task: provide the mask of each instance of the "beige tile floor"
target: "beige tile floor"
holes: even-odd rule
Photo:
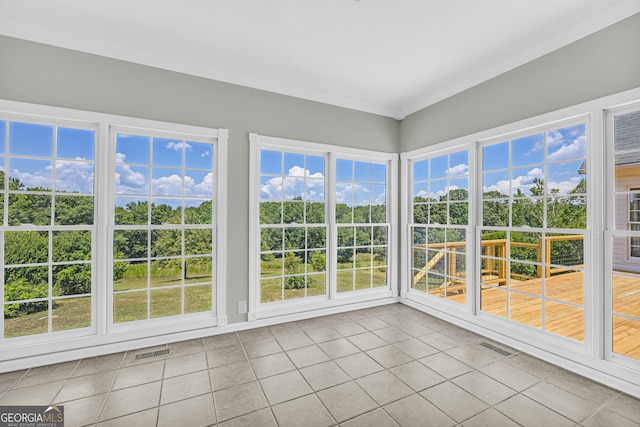
[[[211,337],[16,372],[0,374],[0,405],[21,404],[27,405],[60,404],[65,406],[66,426],[221,426],[424,426],[604,426],[611,427],[640,426],[640,401],[617,391],[519,352],[400,304],[385,306]],[[167,349],[170,353],[136,362],[135,354]]]

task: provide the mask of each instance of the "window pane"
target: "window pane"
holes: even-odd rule
[[[149,168],[136,166],[122,165],[116,165],[116,174],[115,178],[116,184],[116,194],[148,194],[149,190],[148,178],[149,174]]]
[[[184,263],[184,273],[183,278],[185,283],[190,284],[198,284],[205,283],[209,284],[209,294],[211,294],[211,284],[213,280],[213,258],[209,255],[204,257],[199,257],[187,258]]]
[[[116,161],[119,163],[136,164],[149,165],[150,147],[150,138],[145,136],[130,135],[124,134],[116,134]]]
[[[10,189],[34,191],[50,191],[52,188],[52,175],[53,165],[51,160],[41,160],[18,158],[9,158],[9,174],[10,180],[14,180],[13,185],[17,188],[10,188]]]
[[[208,144],[189,141],[185,146],[185,167],[191,169],[202,169],[209,170],[213,169],[214,150],[212,145]]]
[[[52,320],[52,331],[58,331],[89,327],[91,326],[91,297],[80,297],[78,298],[58,299],[53,301]]]
[[[430,161],[430,179],[439,179],[447,177],[448,173],[449,166],[448,164],[449,156],[439,156],[441,157],[432,158]]]
[[[483,155],[483,171],[488,171],[508,168],[510,163],[509,158],[509,142],[504,142],[486,146],[482,148]]]
[[[10,122],[10,147],[9,154],[32,156],[37,153],[38,156],[51,157],[53,150],[53,136],[54,128],[51,126],[36,124],[14,122]]]
[[[157,168],[152,168],[152,186],[151,190],[153,195],[176,196],[181,196],[183,193],[183,188],[182,171],[179,169]]]
[[[57,128],[57,136],[56,157],[70,159],[81,160],[94,160],[95,132],[91,130],[64,128]]]
[[[260,170],[261,174],[282,175],[283,171],[282,164],[282,153],[273,151],[261,150],[260,155]]]
[[[91,293],[92,274],[91,273],[91,264],[77,264],[57,265],[53,266],[53,296],[63,296],[87,294]]]
[[[92,225],[94,222],[94,200],[93,196],[65,196],[59,195],[55,197],[55,225]]]
[[[52,243],[53,251],[52,258],[53,262],[76,261],[91,261],[91,231],[84,231],[74,230],[72,231],[55,231],[52,233],[53,237]]]
[[[512,140],[512,163],[514,167],[527,165],[542,164],[544,161],[544,134],[536,134],[521,138]]]
[[[27,232],[4,232],[4,265],[26,264],[45,263],[48,261],[48,232],[25,231]],[[46,275],[44,280],[46,281]]]
[[[151,224],[178,224],[182,223],[182,214],[181,199],[175,198],[152,198],[151,213]]]
[[[184,199],[184,205],[185,209],[184,216],[184,224],[211,224],[213,216],[212,214],[213,204],[211,200],[201,199]]]
[[[586,153],[586,124],[580,124],[573,126],[559,129],[548,132],[548,152],[547,156],[549,162],[554,162],[572,159],[580,159],[585,157]]]
[[[119,323],[138,320],[142,320],[147,318],[147,310],[148,306],[147,301],[147,292],[126,292],[124,293],[114,293],[113,299],[114,301],[114,323]]]
[[[212,310],[212,288],[209,284],[208,286],[190,286],[185,288],[185,313],[192,313],[208,311]]]
[[[152,163],[156,166],[168,166],[181,167],[182,165],[183,149],[184,145],[183,141],[177,140],[158,138],[153,138],[152,145]]]

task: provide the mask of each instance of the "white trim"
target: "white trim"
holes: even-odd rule
[[[9,372],[38,366],[49,365],[108,354],[135,350],[206,337],[237,332],[250,329],[269,326],[328,315],[382,306],[399,302],[399,298],[387,298],[325,308],[314,311],[297,313],[247,322],[242,322],[219,326],[204,324],[198,322],[194,323],[194,327],[186,331],[176,331],[171,328],[159,328],[155,334],[138,337],[133,335],[114,337],[114,340],[97,342],[93,337],[81,339],[82,343],[68,348],[49,353],[35,353],[32,348],[25,348],[14,357],[9,357],[0,361],[0,373]]]
[[[257,133],[249,133],[250,151],[250,158],[249,205],[249,290],[248,313],[248,320],[253,321],[257,320],[257,312],[260,299],[259,286],[254,286],[252,290],[251,282],[259,283],[260,250],[259,241],[259,181],[253,176],[254,171],[259,171],[260,164],[259,160],[260,156],[260,151]]]
[[[531,355],[538,358],[626,393],[640,398],[640,375],[638,371],[626,368],[622,365],[610,363],[605,360],[596,360],[588,354],[573,351],[567,351],[562,345],[541,339],[520,328],[516,328],[510,333],[499,332],[489,316],[473,316],[461,317],[451,311],[429,305],[428,306],[410,299],[403,299],[401,303],[425,313],[431,315],[495,341]]]
[[[216,264],[216,275],[214,292],[212,294],[215,311],[219,326],[224,326],[228,323],[226,298],[227,294],[227,252],[228,254],[227,225],[227,172],[228,156],[227,149],[229,133],[227,129],[219,129],[218,134],[216,147],[217,149],[216,162],[214,174],[215,178],[214,200],[216,207],[216,237],[214,245]]]

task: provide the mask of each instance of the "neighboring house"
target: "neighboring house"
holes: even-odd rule
[[[615,175],[616,205],[615,225],[617,230],[631,230],[640,231],[640,111],[616,117],[614,125]],[[640,272],[640,237],[632,237],[626,238],[622,237],[613,240],[613,268],[617,270],[636,272]]]

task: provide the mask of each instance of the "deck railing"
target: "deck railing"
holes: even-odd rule
[[[485,257],[482,261],[482,269],[483,283],[500,285],[506,283],[508,272],[507,239],[494,239],[492,240],[483,240],[481,244],[482,248],[482,253]],[[456,249],[466,247],[466,241],[458,242],[434,243],[426,245],[427,249],[439,250],[414,277],[413,281],[415,285],[426,276],[427,272],[431,271],[439,262],[446,258],[446,274],[449,278],[448,286],[459,286],[465,283],[465,271],[458,271],[456,259],[457,253]],[[552,252],[552,243],[560,241],[575,241],[584,239],[584,235],[562,235],[560,236],[546,236],[541,238],[538,243],[514,242],[509,242],[510,248],[518,248],[535,249],[537,254],[537,278],[544,277],[548,278],[555,274],[565,272],[571,269],[551,266]],[[510,273],[511,276],[518,277],[525,280],[531,279],[531,276],[515,273]],[[414,247],[413,251],[424,249]]]

